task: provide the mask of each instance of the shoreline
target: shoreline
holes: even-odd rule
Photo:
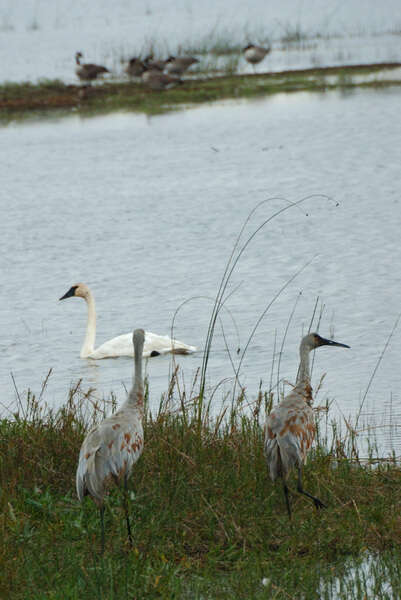
[[[201,79],[184,79],[183,84],[175,88],[161,91],[148,90],[141,82],[126,81],[120,82],[106,81],[92,85],[65,84],[57,80],[34,83],[4,83],[0,85],[0,120],[5,122],[19,118],[34,116],[48,116],[66,114],[72,112],[85,115],[103,114],[123,109],[148,114],[160,114],[192,105],[221,100],[253,97],[300,91],[310,91],[323,92],[333,90],[351,90],[357,88],[382,88],[396,86],[401,86],[401,77],[391,77],[392,71],[401,68],[401,63],[375,63],[363,65],[351,65],[284,71],[271,73],[207,76]],[[387,77],[379,78],[386,71],[390,72]]]

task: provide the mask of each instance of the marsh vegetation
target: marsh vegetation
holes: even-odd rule
[[[373,452],[367,461],[361,461],[350,429],[342,439],[323,410],[317,414],[319,425],[318,443],[304,474],[310,490],[324,499],[329,509],[317,513],[305,498],[294,496],[293,520],[289,523],[280,486],[274,486],[268,478],[263,453],[262,420],[271,407],[271,396],[261,392],[250,410],[240,395],[229,409],[212,418],[208,402],[201,402],[196,395],[177,393],[175,377],[155,414],[145,412],[145,450],[130,479],[130,506],[134,543],[133,550],[127,544],[121,495],[112,490],[106,509],[106,551],[100,558],[98,510],[88,498],[81,507],[75,495],[75,472],[80,445],[86,431],[116,405],[97,401],[90,390],[84,391],[79,384],[68,392],[65,404],[58,410],[50,410],[41,399],[28,394],[13,417],[0,421],[1,540],[0,545],[1,580],[0,596],[16,599],[65,598],[266,598],[395,598],[400,594],[401,568],[401,469],[394,460],[378,461]]]

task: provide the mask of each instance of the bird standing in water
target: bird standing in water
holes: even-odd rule
[[[294,466],[298,471],[298,492],[310,498],[317,509],[326,507],[323,502],[303,489],[302,478],[302,466],[305,462],[315,436],[316,429],[312,406],[313,399],[310,381],[309,358],[310,351],[324,345],[350,348],[347,345],[323,338],[315,332],[307,335],[301,340],[300,349],[300,363],[295,388],[268,414],[265,430],[265,454],[270,475],[273,482],[278,478],[282,479],[285,498],[289,518],[291,518],[291,510],[287,482],[290,471]]]

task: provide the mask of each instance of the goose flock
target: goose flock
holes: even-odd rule
[[[192,56],[175,56],[171,55],[166,59],[155,59],[154,54],[149,54],[143,59],[137,56],[130,58],[127,65],[124,70],[125,74],[132,79],[139,79],[148,87],[153,90],[162,90],[182,84],[182,76],[194,65],[200,62],[198,59]],[[76,75],[83,82],[90,83],[95,80],[110,72],[105,66],[89,63],[80,63],[83,56],[82,52],[75,53],[76,71]],[[253,68],[264,59],[267,54],[271,51],[271,47],[264,47],[252,44],[248,44],[242,51],[244,57],[247,62],[251,64]]]
[[[182,83],[181,77],[191,66],[199,62],[198,58],[186,56],[170,56],[165,60],[155,60],[153,54],[150,54],[142,60],[138,57],[133,57],[129,60],[124,72],[131,78],[141,79],[144,84],[151,89],[160,90],[168,88]],[[90,83],[95,80],[110,72],[105,66],[89,63],[81,63],[83,55],[80,51],[75,54],[76,69],[75,71],[78,78],[83,82]]]

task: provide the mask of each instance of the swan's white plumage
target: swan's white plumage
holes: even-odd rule
[[[96,328],[96,314],[94,297],[89,287],[82,283],[78,283],[70,288],[69,290],[60,300],[70,297],[81,297],[86,301],[88,309],[88,319],[85,337],[80,354],[80,358],[100,359],[127,356],[134,357],[134,351],[131,333],[120,335],[104,343],[95,350]],[[196,351],[196,347],[184,343],[166,336],[156,334],[149,332],[145,332],[145,339],[143,353],[144,358],[160,354],[172,353],[183,354],[188,354]]]
[[[196,351],[196,347],[185,344],[177,340],[172,339],[167,336],[158,335],[151,332],[146,331],[143,353],[144,358],[150,357],[156,351],[159,355],[173,352],[180,353],[191,353]],[[95,359],[99,359],[111,357],[128,356],[134,356],[134,351],[132,341],[132,334],[123,334],[104,343],[91,353],[87,358]]]

